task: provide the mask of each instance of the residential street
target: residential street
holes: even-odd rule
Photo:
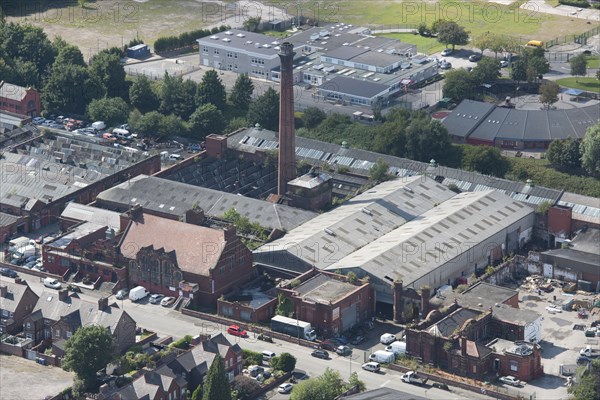
[[[421,387],[404,383],[400,379],[400,373],[387,370],[378,374],[362,370],[361,366],[365,361],[365,351],[355,349],[352,358],[337,356],[331,352],[329,361],[315,358],[310,355],[312,349],[291,343],[278,340],[272,344],[256,340],[253,334],[248,338],[239,338],[226,333],[227,326],[199,320],[195,318],[183,315],[173,309],[150,304],[145,301],[141,303],[133,303],[129,300],[117,300],[112,297],[110,303],[115,302],[126,310],[136,321],[138,326],[157,332],[160,337],[171,336],[177,339],[187,335],[224,333],[231,342],[236,342],[243,348],[256,351],[271,350],[278,354],[282,352],[289,352],[298,358],[296,368],[311,377],[320,375],[329,367],[339,371],[344,379],[348,378],[351,372],[357,371],[360,378],[365,381],[369,389],[387,386],[413,394],[441,400],[462,399],[486,399],[490,397],[453,388],[451,393],[438,389],[427,387]],[[55,290],[44,288],[39,277],[25,274],[20,274],[38,295],[44,291],[53,292]],[[86,291],[79,296],[83,299],[95,302],[101,296],[99,292]],[[272,398],[286,398],[283,394]],[[2,276],[0,280],[12,280]]]

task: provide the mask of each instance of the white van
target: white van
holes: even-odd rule
[[[263,352],[262,350],[262,356],[264,361],[269,361],[276,356],[276,353],[275,353],[271,351],[264,350]]]
[[[385,350],[389,352],[392,352],[397,355],[402,355],[406,353],[406,342],[396,341],[390,344],[391,345],[386,346]]]
[[[61,287],[61,283],[57,280],[53,278],[49,277],[45,277],[43,281],[44,286],[49,288],[56,289],[60,289]]]
[[[162,151],[161,153],[160,151],[160,156],[162,160],[167,160],[169,157],[169,152],[167,151]]]
[[[369,361],[374,361],[380,363],[392,363],[396,360],[396,355],[392,352],[390,352],[382,350],[378,350],[369,356]]]
[[[150,294],[148,290],[142,286],[138,286],[130,290],[129,295],[130,300],[134,302],[142,299],[146,297]]]
[[[112,132],[113,135],[121,139],[129,139],[131,136],[129,131],[125,129],[118,128],[114,128]]]
[[[104,121],[97,121],[91,124],[92,128],[93,128],[96,130],[102,130],[106,128],[106,125]]]
[[[169,160],[174,161],[183,160],[183,157],[181,155],[177,154],[170,154],[169,156]]]

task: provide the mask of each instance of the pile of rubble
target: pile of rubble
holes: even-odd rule
[[[548,293],[554,292],[554,289],[562,289],[566,293],[574,293],[576,290],[576,283],[566,283],[555,279],[545,278],[539,275],[534,274],[525,278],[525,280],[521,286],[524,289],[530,292],[538,292],[542,291]]]

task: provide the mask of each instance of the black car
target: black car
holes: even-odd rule
[[[18,276],[17,272],[9,268],[0,268],[0,275],[5,276],[12,278],[16,278]]]
[[[318,358],[324,359],[328,359],[329,358],[329,354],[327,351],[316,349],[318,350],[314,350],[311,354],[311,356]]]
[[[591,327],[596,327],[600,325],[600,320],[597,320],[591,323]]]
[[[582,365],[587,364],[591,362],[591,359],[585,356],[579,356],[576,361],[577,365]]]

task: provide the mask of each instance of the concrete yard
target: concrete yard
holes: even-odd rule
[[[33,361],[18,357],[0,354],[0,400],[32,400],[43,399],[47,396],[52,396],[71,386],[73,381],[73,373],[65,371],[57,367],[43,366]]]

